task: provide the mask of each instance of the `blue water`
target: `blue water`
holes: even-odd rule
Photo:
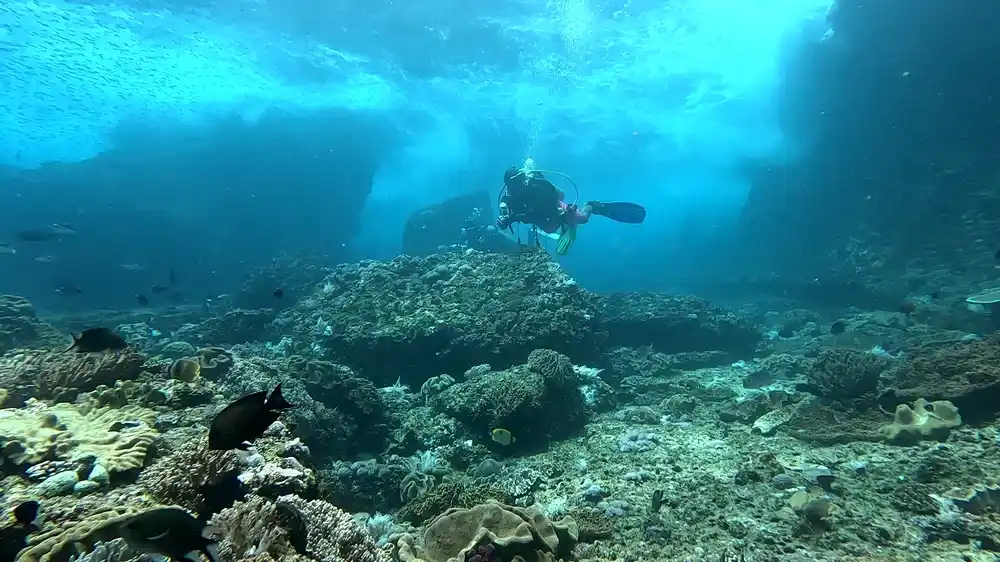
[[[804,44],[822,40],[831,0],[532,1],[479,4],[450,0],[432,2],[208,1],[95,3],[30,1],[0,3],[0,164],[30,170],[51,162],[82,162],[113,149],[128,150],[130,163],[70,174],[55,188],[39,188],[14,171],[0,177],[0,222],[11,229],[58,222],[74,223],[81,235],[51,248],[30,248],[0,260],[0,291],[25,294],[43,306],[66,306],[50,295],[52,284],[63,278],[87,288],[86,306],[128,306],[137,290],[177,268],[198,295],[232,290],[249,268],[285,251],[325,251],[338,260],[398,255],[403,222],[412,211],[478,187],[498,191],[503,170],[532,156],[542,168],[568,173],[581,188],[581,199],[633,200],[650,209],[647,224],[632,227],[595,219],[585,227],[564,266],[591,289],[672,289],[694,270],[735,221],[750,186],[743,168],[752,161],[794,159],[802,141],[784,136],[775,117],[784,61]],[[264,164],[266,153],[290,148],[266,145],[202,162],[184,152],[222,128],[238,138],[240,119],[252,124],[273,107],[299,118],[292,123],[300,157]],[[356,170],[371,168],[375,176],[357,231],[333,212]],[[334,109],[349,125],[315,116]],[[35,254],[55,254],[54,263],[35,263]],[[120,268],[126,263],[142,264],[140,273]],[[364,148],[347,158],[343,146]]]

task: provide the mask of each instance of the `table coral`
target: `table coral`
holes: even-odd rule
[[[97,456],[97,462],[111,473],[133,470],[142,467],[149,448],[159,433],[153,428],[156,412],[139,407],[101,408],[83,411],[74,405],[64,404],[46,405],[31,399],[25,409],[0,409],[0,449],[4,458],[16,465],[26,467],[47,460],[68,460],[87,454]]]

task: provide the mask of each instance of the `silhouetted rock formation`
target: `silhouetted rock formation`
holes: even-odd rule
[[[1000,36],[993,32],[1000,23],[1000,4],[971,0],[943,3],[930,0],[887,0],[880,2],[839,2],[829,17],[835,31],[830,39],[811,45],[790,65],[782,108],[783,129],[810,146],[807,159],[792,168],[762,164],[751,172],[753,187],[743,216],[744,257],[762,270],[799,276],[804,280],[831,275],[912,290],[958,281],[957,277],[975,280],[991,277],[993,255],[999,243],[1000,199],[993,184],[998,171],[995,155],[999,142],[1000,104],[993,96],[1000,86],[1000,65],[994,53],[1000,52]]]
[[[491,252],[505,252],[515,250],[517,244],[492,228],[494,220],[493,206],[489,192],[482,190],[454,197],[425,208],[410,215],[404,228],[402,253],[413,256],[425,256],[457,247],[466,247]]]

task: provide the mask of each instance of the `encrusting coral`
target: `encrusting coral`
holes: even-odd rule
[[[18,555],[17,562],[67,562],[81,551],[92,550],[99,541],[109,541],[118,537],[118,526],[138,511],[125,507],[118,506],[112,507],[108,506],[90,512],[85,519],[78,521],[66,521],[56,525],[51,525],[39,533],[29,536],[27,548]]]
[[[26,467],[47,460],[67,460],[85,454],[95,454],[99,463],[111,473],[132,470],[142,466],[150,446],[159,433],[154,429],[155,411],[129,406],[121,408],[99,408],[82,411],[78,406],[66,404],[47,405],[30,399],[25,409],[0,409],[0,451],[3,457],[15,465]]]

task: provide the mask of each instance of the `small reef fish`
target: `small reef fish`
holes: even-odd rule
[[[56,287],[53,291],[57,294],[65,296],[77,296],[83,294],[84,291],[80,288],[73,285],[64,284]]]
[[[503,446],[507,446],[514,442],[514,439],[512,435],[508,430],[501,428],[496,428],[491,431],[491,439],[495,442]]]
[[[165,286],[157,284],[155,284],[151,287],[150,291],[154,294],[160,294],[165,292],[169,290],[169,288]]]
[[[279,501],[275,505],[282,527],[286,529],[289,542],[297,553],[303,556],[310,556],[307,549],[308,536],[308,532],[305,518],[299,509],[294,504]]]
[[[77,233],[76,229],[72,225],[65,223],[53,223],[48,227],[52,233],[58,236],[69,235],[76,235]]]
[[[203,553],[213,562],[218,560],[217,543],[205,536],[207,525],[205,521],[200,521],[181,508],[167,507],[154,509],[141,513],[123,522],[119,528],[120,535],[131,547],[148,554],[159,554],[177,561],[184,560],[200,562],[199,553]]]
[[[239,477],[241,470],[235,469],[215,475],[198,487],[198,492],[201,497],[201,504],[198,511],[198,519],[206,522],[214,515],[225,509],[232,507],[236,502],[244,500],[248,492],[247,487]]]
[[[119,267],[127,271],[141,271],[145,269],[145,267],[139,264],[131,263],[127,263],[125,264],[120,264]]]
[[[275,297],[279,299],[283,297],[284,293],[283,289],[279,288],[272,293],[274,297]]]
[[[846,330],[847,324],[842,320],[837,320],[831,325],[830,330],[831,335],[838,335],[844,333]]]
[[[279,418],[282,410],[294,407],[283,398],[279,383],[268,397],[267,391],[257,392],[243,397],[225,407],[212,421],[209,432],[209,450],[247,450],[250,443],[262,436],[269,426]]]
[[[135,296],[137,303],[141,306],[148,306],[150,303],[149,298],[142,294],[138,294]]]
[[[73,343],[66,351],[75,351],[78,353],[90,353],[125,350],[128,346],[127,342],[119,335],[107,328],[99,327],[97,328],[90,328],[83,331],[78,335],[73,335]]]
[[[201,371],[201,364],[199,361],[187,358],[183,358],[173,361],[168,368],[168,374],[171,378],[185,382],[192,382],[197,379]]]
[[[48,255],[43,255],[39,256],[33,257],[33,261],[40,263],[53,263],[55,260],[54,256]]]
[[[39,510],[40,506],[37,501],[29,501],[18,505],[12,512],[14,523],[0,529],[0,562],[15,562],[20,551],[26,547],[28,536],[39,530]]]

